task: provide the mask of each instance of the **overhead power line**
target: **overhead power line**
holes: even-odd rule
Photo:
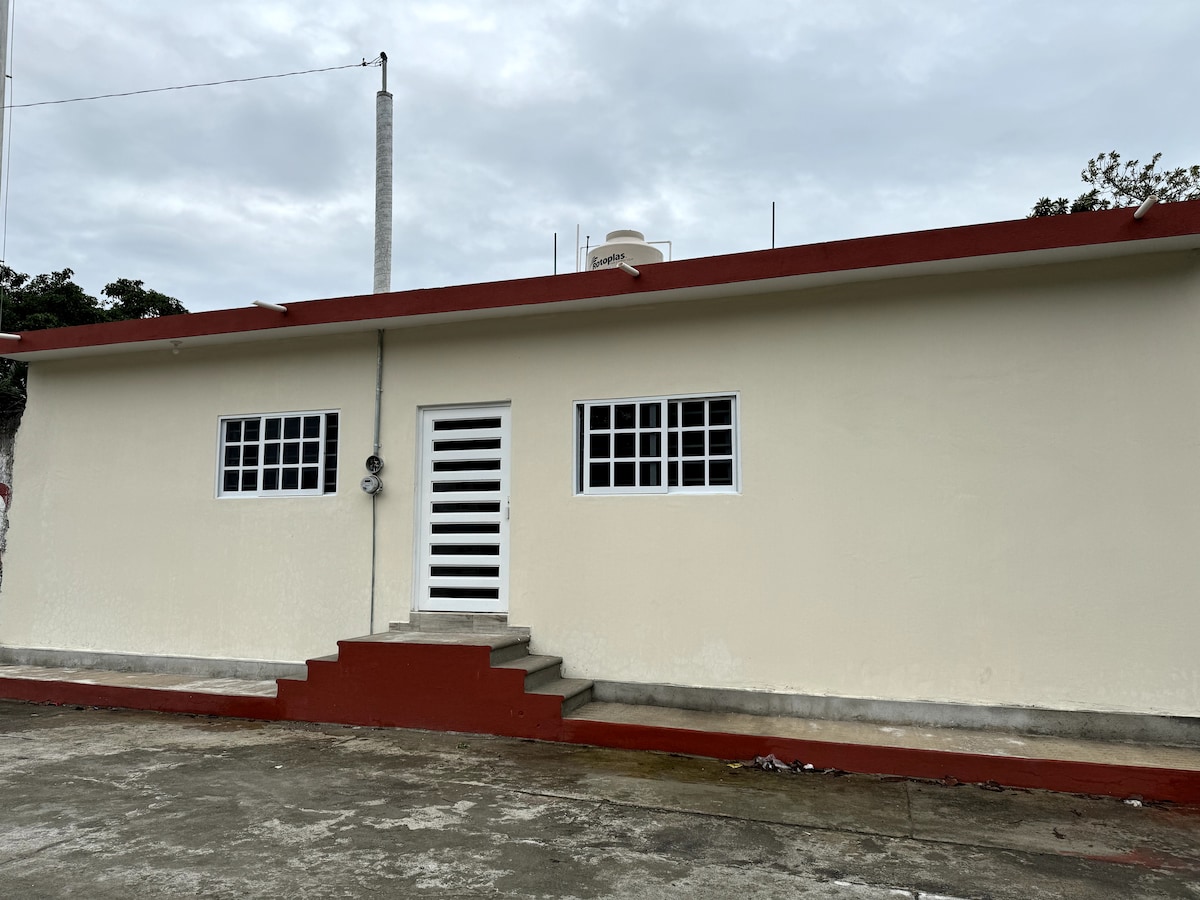
[[[16,109],[90,101],[196,88],[257,81],[347,69],[381,65],[381,59],[377,58],[370,61],[364,60],[360,63],[251,77],[139,90],[65,99],[43,101],[30,103],[7,105],[3,109]]]

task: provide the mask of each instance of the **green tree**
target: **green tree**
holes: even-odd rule
[[[1116,150],[1090,159],[1081,173],[1081,179],[1092,188],[1071,202],[1065,197],[1054,199],[1042,197],[1034,205],[1029,217],[1039,217],[1107,209],[1137,206],[1150,196],[1156,196],[1161,202],[1200,199],[1200,165],[1158,171],[1158,165],[1163,154],[1157,152],[1148,164],[1142,164],[1136,159],[1123,162]]]
[[[2,313],[0,324],[5,331],[16,332],[187,313],[186,309],[178,300],[148,288],[140,280],[120,279],[104,286],[102,300],[88,294],[73,280],[73,272],[69,269],[31,277],[0,264],[0,298]],[[27,366],[23,363],[0,358],[0,432],[14,433],[25,405]]]
[[[119,279],[103,287],[102,293],[109,301],[101,301],[101,305],[107,306],[107,320],[111,321],[131,319],[140,319],[187,313],[188,311],[178,300],[154,290],[145,288],[141,280]]]

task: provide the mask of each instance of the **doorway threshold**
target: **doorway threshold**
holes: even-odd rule
[[[476,613],[425,612],[412,611],[408,622],[389,622],[389,631],[439,633],[512,634],[529,634],[529,627],[509,627],[507,614]]]

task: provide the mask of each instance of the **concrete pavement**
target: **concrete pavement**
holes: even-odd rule
[[[803,897],[821,900],[1116,898],[1200,898],[1200,812],[1037,791],[1001,791],[860,776],[797,775],[738,768],[717,760],[509,739],[404,730],[256,722],[119,711],[52,707],[0,701],[0,896],[13,898],[296,897],[529,897],[712,898]]]

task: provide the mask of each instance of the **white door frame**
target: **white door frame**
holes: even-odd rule
[[[508,611],[508,585],[510,446],[510,403],[495,403],[466,406],[420,408],[418,427],[417,541],[414,609],[418,611],[504,613]]]

